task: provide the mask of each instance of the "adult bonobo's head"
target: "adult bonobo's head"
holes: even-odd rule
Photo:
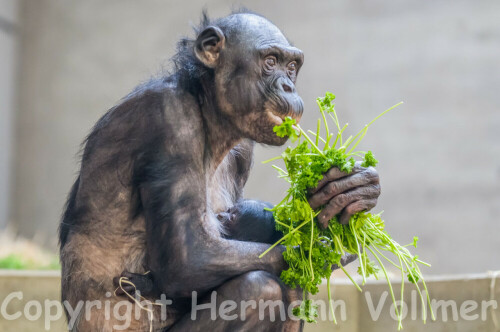
[[[210,87],[214,94],[218,110],[232,123],[242,137],[249,138],[261,143],[279,145],[285,142],[286,138],[277,137],[272,128],[280,124],[285,117],[289,116],[299,121],[303,111],[303,103],[295,88],[298,72],[303,62],[303,53],[297,48],[292,46],[276,26],[261,16],[248,13],[239,13],[211,22],[206,21],[206,25],[201,27],[193,44],[195,57],[206,69],[211,82]]]

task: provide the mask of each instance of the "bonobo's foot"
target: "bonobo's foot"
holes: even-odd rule
[[[127,294],[133,297],[138,293],[142,296],[148,296],[153,295],[154,291],[154,283],[152,277],[150,273],[143,274],[139,274],[133,273],[127,271],[123,271],[121,275],[118,277],[113,278],[113,283],[116,288],[115,294],[119,296],[127,296]]]

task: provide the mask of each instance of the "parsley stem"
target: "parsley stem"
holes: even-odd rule
[[[333,320],[334,324],[337,324],[337,321],[335,316],[332,298],[331,293],[331,276],[327,278],[327,285],[328,295],[329,307]]]
[[[320,155],[324,157],[324,156],[323,152],[319,149],[305,132],[298,124],[297,126],[304,137],[311,145]]]
[[[326,142],[323,138],[312,131],[310,130],[308,130],[309,133],[313,135],[318,139],[319,137],[319,140],[326,144]]]
[[[366,282],[366,275],[365,270],[363,266],[363,257],[362,253],[359,252],[359,248],[360,248],[358,240],[358,234],[357,234],[355,229],[353,223],[350,222],[349,224],[351,228],[352,233],[353,233],[356,244],[357,252],[359,256],[360,262],[361,273],[363,280],[362,284],[363,286]]]
[[[332,116],[333,119],[337,127],[338,131],[341,131],[340,127],[340,123],[338,119],[338,117],[335,110],[334,106],[333,105],[331,112],[329,113],[331,116],[332,112],[334,116]]]
[[[285,235],[271,246],[258,257],[261,258],[265,255],[271,250],[292,234],[297,231],[302,227],[310,221],[308,219],[301,224],[292,230],[287,234]]]
[[[341,148],[339,148],[340,150],[343,146],[343,144],[342,135],[345,129],[347,128],[348,124],[347,122],[342,128],[339,133],[340,144]]]
[[[362,134],[362,133],[368,129],[368,125],[366,125],[354,136],[353,141],[357,139],[355,138],[359,138],[357,137]]]
[[[280,159],[284,158],[281,155],[261,162],[263,164],[264,164]]]
[[[415,284],[415,285],[419,294],[422,305],[422,317],[424,324],[426,323],[427,313],[426,309],[425,300],[421,292],[421,291],[417,281]],[[403,260],[404,263],[408,271],[412,271],[411,270],[406,260]]]
[[[333,144],[332,148],[336,148],[337,143],[339,139],[339,135],[337,134],[336,138]]]
[[[325,127],[326,133],[326,137],[328,138],[330,134],[329,131],[328,122],[326,121],[325,112],[323,108],[317,99],[317,103],[319,107],[320,112],[322,116]],[[318,133],[319,135],[319,130]]]
[[[330,149],[329,143],[332,137],[333,137],[333,133],[327,136],[327,138],[326,143],[325,141],[324,151],[328,149]],[[336,142],[335,140],[333,148],[335,147]]]
[[[401,281],[401,289],[400,300],[401,304],[400,311],[400,315],[398,318],[398,330],[402,329],[402,316],[404,304],[404,299],[403,297],[404,293],[405,275],[402,260],[400,255],[398,253],[399,262],[400,260],[401,270],[401,276],[402,274]]]
[[[388,283],[389,288],[394,305],[396,314],[399,318],[399,311],[397,307],[395,297],[390,279],[384,266],[383,263],[373,250],[369,247],[366,247],[369,249],[380,265],[381,269],[383,272]]]
[[[430,298],[428,290],[425,282],[423,278],[421,278],[423,286],[427,296],[427,300],[428,302],[432,320],[435,321],[436,319],[433,312]],[[418,265],[416,264],[415,263],[415,267],[420,275],[422,276],[422,274]]]
[[[347,148],[349,146],[351,139],[352,141],[352,136],[353,135],[349,136],[347,140],[345,142],[343,146],[345,147],[343,148]]]
[[[317,132],[315,136],[316,136],[316,140],[315,143],[317,147],[319,145],[320,131],[321,121],[322,120],[318,119],[317,124]]]
[[[371,121],[365,126],[369,126],[368,127],[372,124],[378,119],[385,114],[397,107],[404,103],[403,102],[403,101],[400,102],[392,106],[381,113],[377,116]]]
[[[311,213],[311,219],[310,217],[311,225],[311,234],[310,239],[309,256],[309,260],[311,271],[312,276],[312,280],[314,280],[314,272],[312,260],[312,251],[314,236],[314,219],[313,214],[311,209],[310,215]]]
[[[289,175],[287,174],[289,173],[279,167],[275,165],[272,165],[272,167],[279,171],[281,173],[285,175]]]
[[[371,246],[376,250],[379,254],[380,255],[387,261],[397,268],[400,269],[401,269],[401,267],[397,265],[397,264],[387,257],[381,252],[379,250],[376,245]]]
[[[361,135],[356,142],[351,148],[348,152],[349,155],[359,144],[362,140],[366,134],[368,130],[368,126],[365,126],[365,129],[363,130]],[[347,144],[347,146],[346,149],[348,146]],[[354,142],[354,139],[353,140]]]
[[[340,260],[337,264],[337,265],[344,273],[350,280],[357,289],[361,292],[362,292],[362,290],[355,280],[352,277],[344,268],[340,262]]]

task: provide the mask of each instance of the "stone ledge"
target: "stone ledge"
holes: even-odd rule
[[[449,306],[443,311],[440,307],[437,313],[437,320],[433,322],[429,319],[425,326],[418,317],[421,313],[419,301],[412,303],[413,285],[405,284],[405,300],[409,308],[408,318],[403,321],[404,331],[495,331],[493,313],[500,322],[500,274],[490,273],[483,274],[428,276],[426,280],[432,298],[456,304],[457,321],[453,316],[455,309]],[[358,292],[347,279],[338,278],[332,281],[332,295],[337,304],[336,313],[338,326],[327,320],[314,324],[306,324],[306,331],[324,332],[328,331],[363,332],[396,331],[397,324],[390,314],[391,297],[383,294],[389,289],[383,280],[371,280],[363,287],[364,293]],[[55,301],[60,299],[60,271],[26,271],[0,270],[0,304],[3,304],[7,297],[14,292],[22,292],[22,299],[13,298],[5,309],[8,314],[22,312],[21,318],[8,321],[0,312],[0,331],[44,331],[46,326],[43,317],[48,314],[44,306],[45,301]],[[28,320],[24,312],[28,302],[34,300],[42,304],[42,318],[32,321]],[[50,324],[50,331],[65,331],[65,321],[63,317]],[[327,295],[326,284],[322,284],[318,295],[313,298],[324,301],[326,313]],[[461,308],[468,300],[477,303],[478,307],[463,315]],[[498,308],[486,307],[484,320],[482,320],[481,303],[495,300]],[[381,302],[380,315],[377,320],[373,320],[374,311],[370,312],[369,301],[375,309]],[[400,283],[394,279],[393,286],[397,300],[399,297]],[[345,317],[341,316],[341,306],[345,306]],[[447,321],[443,320],[445,311],[447,315]],[[55,314],[54,307],[51,313]],[[477,316],[477,319],[468,319]],[[32,313],[36,310],[31,308]]]

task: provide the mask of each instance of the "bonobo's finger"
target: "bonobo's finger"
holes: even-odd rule
[[[307,199],[312,209],[315,209],[327,203],[334,197],[342,193],[358,187],[365,186],[369,184],[378,184],[379,180],[378,174],[374,168],[370,167],[359,171],[357,173],[349,175],[334,181],[329,182],[323,186],[320,190]]]
[[[368,211],[374,207],[376,206],[377,200],[375,199],[369,199],[367,200],[360,200],[352,203],[347,206],[342,212],[340,216],[339,221],[341,224],[348,224],[351,216],[358,212],[364,211]]]
[[[350,174],[343,172],[338,168],[337,167],[333,167],[328,171],[324,174],[323,178],[319,181],[317,186],[315,187],[317,188],[311,188],[309,191],[312,195],[318,191],[329,182],[334,181],[347,176],[352,175],[366,169],[360,166],[361,162],[357,162]]]
[[[359,257],[355,254],[347,254],[341,258],[340,264],[343,266],[345,266],[356,260]],[[339,268],[340,267],[336,264],[335,263],[332,267],[332,270],[335,270]]]
[[[380,186],[377,184],[373,184],[367,186],[359,187],[355,189],[339,194],[332,198],[326,205],[318,216],[318,221],[320,225],[323,229],[327,227],[329,222],[334,216],[338,214],[348,206],[353,203],[357,201],[363,201],[375,199],[380,195]]]

